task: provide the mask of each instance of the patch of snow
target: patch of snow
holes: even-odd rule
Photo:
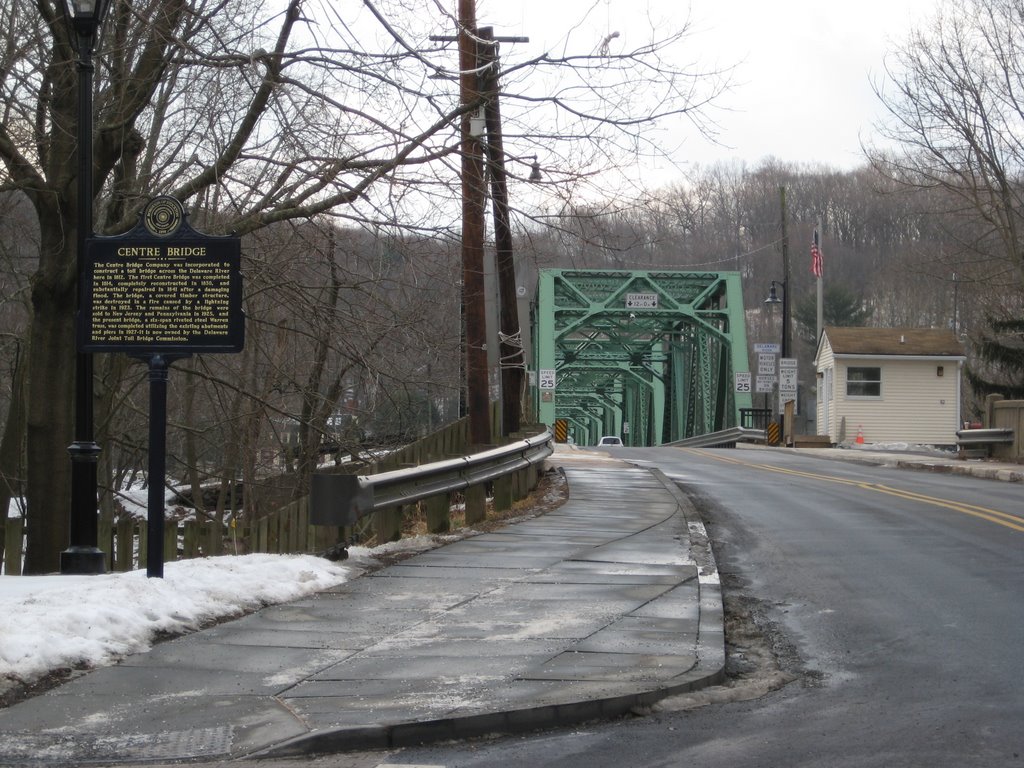
[[[163,579],[148,579],[144,570],[88,576],[0,576],[0,614],[8,618],[0,628],[0,693],[17,686],[35,682],[56,670],[108,665],[129,654],[148,650],[158,637],[188,632],[221,619],[237,616],[269,604],[287,602],[341,584],[349,578],[350,568],[310,555],[285,556],[256,554],[191,560],[166,563]]]

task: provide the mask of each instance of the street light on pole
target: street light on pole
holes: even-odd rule
[[[786,361],[790,354],[789,321],[789,298],[786,280],[780,281],[772,280],[769,293],[764,303],[770,308],[778,304],[782,304],[782,324],[780,354],[778,373],[778,433],[774,437],[769,434],[769,444],[776,444],[778,438],[786,436],[783,399],[784,392],[782,362]],[[781,288],[781,299],[778,292]]]
[[[105,571],[104,553],[98,547],[97,494],[97,462],[100,449],[94,438],[93,397],[93,361],[91,353],[76,352],[74,441],[68,448],[72,464],[71,485],[71,506],[68,549],[61,553],[60,568],[62,574],[97,574]],[[85,265],[86,241],[92,235],[93,217],[93,156],[92,93],[94,69],[92,55],[101,25],[110,0],[62,0],[65,18],[71,20],[72,36],[78,56],[78,111],[77,146],[78,172],[76,237],[76,271],[79,300]]]
[[[770,286],[769,296],[763,302],[770,307],[780,304],[782,305],[782,326],[780,356],[784,358],[789,357],[789,304],[785,281],[778,281],[772,280]],[[782,295],[780,299],[777,289],[781,289]]]
[[[780,437],[788,440],[782,400],[784,395],[791,395],[794,402],[797,394],[795,360],[790,359],[791,350],[790,339],[790,298],[788,288],[790,284],[790,270],[788,248],[786,190],[784,186],[780,186],[781,238],[783,277],[781,281],[772,280],[769,294],[764,303],[770,308],[777,304],[782,304],[782,323],[778,381],[779,402],[778,407],[778,431],[773,435],[769,432],[769,444],[775,444]],[[788,377],[787,386],[783,387],[782,367],[785,360],[787,370],[793,375]],[[782,293],[781,299],[778,292],[780,288]]]

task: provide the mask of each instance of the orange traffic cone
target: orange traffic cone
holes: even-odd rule
[[[855,440],[856,444],[861,444],[861,445],[865,443],[862,427],[861,425],[858,425],[858,432]]]

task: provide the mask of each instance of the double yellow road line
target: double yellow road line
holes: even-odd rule
[[[746,461],[721,454],[693,448],[685,448],[684,450],[700,456],[722,462],[760,470],[859,488],[896,497],[919,502],[942,508],[981,519],[1018,531],[1024,532],[1024,517],[977,505],[940,498],[878,484],[774,466]]]

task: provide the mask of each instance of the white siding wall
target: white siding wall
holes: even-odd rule
[[[817,406],[816,411],[817,433],[821,435],[829,435],[833,444],[839,441],[839,427],[836,413],[835,388],[833,375],[833,392],[827,392],[825,385],[827,379],[824,375],[825,370],[833,367],[835,363],[833,352],[827,337],[823,337],[817,360],[817,372],[824,374],[817,379]],[[833,398],[830,402],[825,399],[829,397]],[[826,411],[828,416],[826,420]]]
[[[948,445],[955,444],[959,418],[958,386],[960,370],[957,360],[900,360],[841,358],[836,360],[834,424],[846,416],[846,440],[854,441],[861,428],[866,443],[897,442]],[[881,398],[848,398],[845,392],[848,367],[881,367]],[[940,364],[944,370],[944,376],[937,376],[937,368]],[[830,433],[836,441],[837,428]]]

